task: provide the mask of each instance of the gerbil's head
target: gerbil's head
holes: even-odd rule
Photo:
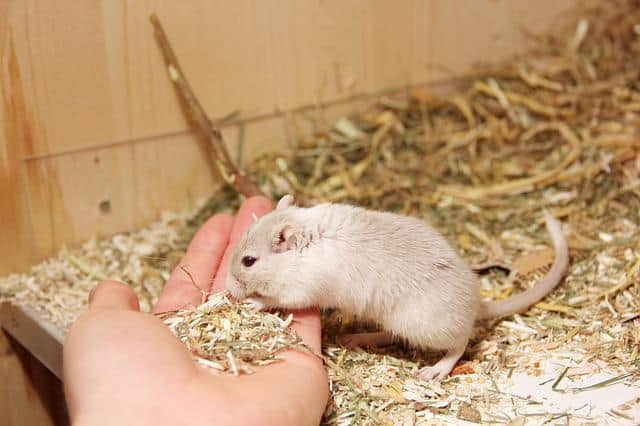
[[[275,210],[258,219],[245,233],[234,249],[230,262],[226,285],[227,290],[238,300],[249,298],[256,300],[265,307],[297,308],[306,307],[307,298],[304,297],[305,291],[295,267],[297,251],[300,241],[299,227],[294,218],[297,207],[293,206],[293,197],[287,194],[279,201]]]

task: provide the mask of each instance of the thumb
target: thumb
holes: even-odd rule
[[[139,311],[139,304],[137,296],[130,287],[125,284],[115,281],[103,281],[91,290],[88,301],[89,305],[89,310],[128,310]]]

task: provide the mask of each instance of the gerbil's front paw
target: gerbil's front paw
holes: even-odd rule
[[[257,311],[261,311],[265,308],[265,304],[259,300],[254,298],[246,298],[244,302],[250,306],[250,309]]]

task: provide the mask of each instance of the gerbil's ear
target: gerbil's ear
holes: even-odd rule
[[[299,236],[295,230],[293,226],[286,224],[276,229],[276,233],[273,237],[272,247],[272,251],[276,253],[281,253],[295,248],[298,242]]]
[[[294,198],[291,194],[287,194],[280,199],[277,205],[276,210],[278,210],[286,208],[292,206],[294,202]]]

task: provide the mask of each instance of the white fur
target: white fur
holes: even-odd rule
[[[424,374],[429,378],[446,376],[463,352],[481,308],[478,278],[452,248],[441,234],[419,219],[342,204],[321,204],[308,208],[294,207],[292,198],[282,198],[276,210],[260,218],[247,232],[234,251],[226,287],[239,299],[247,297],[258,300],[266,307],[297,308],[312,306],[335,308],[379,324],[383,329],[417,347],[449,351],[443,360]],[[251,256],[259,259],[250,267],[245,267],[241,261],[244,256]],[[491,305],[482,304],[482,312],[491,311]]]

